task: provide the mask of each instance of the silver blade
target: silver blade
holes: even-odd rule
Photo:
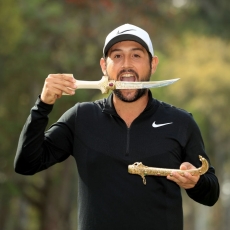
[[[178,79],[165,80],[161,81],[157,81],[141,82],[134,82],[116,81],[115,84],[115,88],[118,89],[134,89],[151,88],[156,88],[166,86],[174,83],[180,79],[181,78],[176,78]]]

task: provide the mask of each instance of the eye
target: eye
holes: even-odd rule
[[[120,58],[122,56],[120,54],[116,54],[115,56],[114,54],[114,58]]]
[[[138,54],[133,54],[133,57],[136,58],[140,58],[140,55]]]

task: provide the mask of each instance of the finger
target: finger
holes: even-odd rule
[[[189,172],[185,172],[182,174],[178,173],[174,171],[175,172],[173,172],[168,176],[166,176],[172,179],[174,178],[179,181],[184,182],[188,180],[192,180],[191,181],[195,180],[194,178],[198,177],[196,176],[192,176]]]
[[[187,180],[185,176],[185,174],[181,175],[180,174],[176,172],[172,172],[171,174],[167,176],[167,179],[171,180],[177,183],[181,183],[179,182],[184,183],[187,181]]]
[[[76,89],[76,79],[74,79],[72,74],[51,74],[47,76],[46,82],[47,84],[51,84],[51,85],[53,84],[58,88],[60,89],[61,88],[57,86],[62,86],[74,89]]]
[[[75,82],[76,80],[73,76],[73,74],[68,74],[62,73],[64,74],[49,74],[48,77],[49,78],[61,79],[62,80],[71,82]]]
[[[45,87],[47,90],[59,95],[62,95],[64,91],[64,93],[69,95],[73,95],[76,88],[76,80],[74,79],[72,74],[50,74],[47,78],[45,82]],[[59,90],[58,92],[53,90],[55,90],[55,89]]]
[[[53,95],[57,95],[59,99],[63,94],[63,92],[66,94],[70,95],[74,95],[75,93],[75,89],[72,89],[68,87],[62,86],[58,84],[52,84],[54,85],[48,87],[50,88],[46,91],[48,91],[47,94]]]
[[[169,176],[167,176],[167,179],[173,181],[179,185],[181,187],[185,188],[185,189],[189,188],[193,188],[196,184],[200,177],[201,176],[193,176],[189,173],[185,172],[183,176],[175,172],[171,172],[173,173]]]
[[[42,101],[48,104],[54,104],[56,100],[57,99],[61,97],[63,92],[67,93],[66,94],[72,95],[75,93],[76,83],[75,85],[76,80],[74,79],[72,74],[50,74],[46,79],[44,85],[41,95],[41,97]]]
[[[174,182],[181,187],[187,189],[187,188],[191,188],[195,186],[195,184],[194,183],[190,183],[190,182],[186,180],[182,181],[177,179],[178,178],[171,178],[173,177],[169,178],[168,179]]]
[[[54,83],[52,84],[54,85],[50,86],[50,90],[51,90],[57,94],[57,93],[61,95],[62,95],[64,91],[65,94],[69,94],[71,95],[75,94],[75,86],[73,86],[67,83],[65,84]]]
[[[181,170],[185,170],[194,169],[197,168],[191,164],[192,163],[187,162],[183,162],[180,167]]]
[[[183,163],[182,165],[181,163],[180,170],[187,170],[188,169],[186,165]]]

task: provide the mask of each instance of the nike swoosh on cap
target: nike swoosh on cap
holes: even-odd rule
[[[121,34],[125,32],[131,31],[135,31],[135,29],[130,29],[126,30],[120,32],[118,29],[117,34]]]
[[[173,122],[166,123],[160,124],[156,124],[155,120],[152,125],[152,127],[156,128],[161,127],[167,125],[173,124]]]

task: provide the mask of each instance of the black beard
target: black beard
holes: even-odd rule
[[[137,89],[135,94],[132,98],[128,99],[122,95],[122,93],[120,89],[115,89],[113,92],[121,101],[130,103],[136,101],[142,97],[147,91],[147,89]]]
[[[127,99],[129,98],[124,97],[121,90],[119,89],[115,89],[113,92],[121,101],[130,103],[133,102],[137,101],[139,99],[144,95],[145,95],[148,89],[137,89],[135,95],[131,98]],[[131,72],[135,74],[138,80],[139,80],[139,76],[136,72],[131,69],[126,70],[124,69],[118,74],[117,78],[118,80],[119,75],[123,73],[124,72]],[[143,81],[149,81],[151,76],[151,66],[149,72],[143,79]],[[107,75],[108,77],[108,72]]]

